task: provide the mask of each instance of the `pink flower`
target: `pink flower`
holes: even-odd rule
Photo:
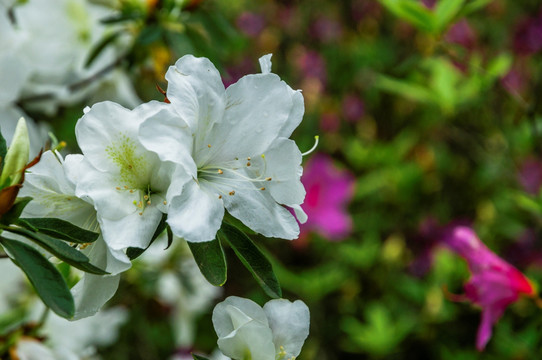
[[[349,123],[354,123],[360,120],[363,116],[365,112],[365,107],[363,101],[357,96],[353,94],[349,94],[343,99],[342,106],[342,111],[344,116]]]
[[[542,50],[542,12],[541,10],[537,16],[527,19],[520,24],[517,29],[514,38],[514,42],[513,46],[515,51],[517,54],[530,55],[539,51]]]
[[[324,85],[326,84],[327,78],[326,64],[324,59],[318,52],[311,50],[307,50],[302,52],[296,60],[296,65],[297,69],[301,72],[302,76],[306,78],[313,78],[317,79]]]
[[[518,175],[518,179],[524,190],[528,193],[534,195],[538,194],[542,185],[542,162],[541,162],[534,158],[526,158],[523,162],[519,171]]]
[[[307,222],[301,226],[301,238],[312,230],[331,240],[336,241],[341,240],[351,232],[352,226],[352,220],[348,213],[346,208],[353,195],[354,191],[355,178],[348,170],[339,170],[333,163],[331,157],[323,154],[316,154],[307,163],[301,180],[305,187],[306,193],[305,203],[301,206],[308,216]]]
[[[466,299],[482,308],[482,315],[477,334],[476,347],[480,352],[484,349],[492,334],[492,327],[502,316],[507,306],[518,300],[520,294],[534,295],[534,290],[528,279],[518,270],[510,264],[499,257],[482,243],[471,228],[464,226],[457,226],[444,233],[443,240],[446,245],[466,260],[472,275],[468,282],[464,286]]]
[[[467,49],[471,50],[475,47],[476,43],[476,34],[466,19],[461,19],[450,27],[448,31],[445,36],[447,42],[460,45]]]
[[[263,16],[255,13],[245,11],[237,18],[236,23],[237,27],[246,35],[254,38],[258,36],[262,32],[266,25],[265,20]]]
[[[320,41],[324,43],[331,43],[339,40],[342,36],[343,30],[340,22],[332,18],[325,16],[319,16],[311,25],[309,31],[311,36]]]

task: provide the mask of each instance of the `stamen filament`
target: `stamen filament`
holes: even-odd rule
[[[302,156],[304,156],[308,155],[314,151],[317,147],[319,142],[319,137],[317,134],[315,137],[315,142],[312,148],[309,150],[303,153],[302,152]]]

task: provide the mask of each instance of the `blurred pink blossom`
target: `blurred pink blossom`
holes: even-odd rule
[[[421,0],[422,3],[428,8],[432,9],[436,4],[436,0]]]
[[[341,122],[340,118],[337,114],[332,112],[327,112],[329,113],[324,113],[321,115],[320,122],[320,130],[326,133],[330,133],[337,132],[340,128],[340,122]]]
[[[521,185],[526,192],[533,195],[537,195],[542,185],[542,162],[534,158],[530,157],[523,161],[517,175],[518,176],[518,180]]]
[[[528,85],[528,76],[525,72],[524,67],[523,69],[519,66],[515,65],[501,80],[501,84],[505,89],[508,92],[513,95],[521,94],[527,91]]]
[[[337,41],[342,37],[343,31],[341,24],[336,20],[326,16],[319,16],[311,25],[309,31],[310,35],[319,41],[323,43],[329,43]]]
[[[296,60],[296,66],[301,72],[303,77],[307,78],[308,77],[317,79],[324,85],[326,84],[327,78],[326,66],[324,58],[317,52],[312,50],[308,50],[302,52]]]
[[[252,12],[244,11],[246,12],[241,13],[237,19],[236,22],[237,27],[246,35],[250,37],[256,37],[262,32],[266,25],[265,20],[263,16]]]
[[[523,21],[518,27],[515,34],[513,46],[516,53],[520,54],[529,55],[542,50],[542,10],[534,17],[529,18]]]
[[[323,154],[315,154],[308,162],[305,166],[303,175],[301,180],[305,187],[307,193],[304,204],[301,206],[308,216],[307,222],[301,226],[301,233],[300,237],[304,237],[311,231],[317,232],[328,239],[334,241],[339,241],[348,236],[352,229],[352,220],[347,211],[347,206],[354,194],[355,178],[348,170],[340,170],[335,166],[331,157]]]
[[[342,111],[345,118],[348,122],[354,123],[358,121],[363,117],[365,108],[363,102],[357,95],[351,94],[346,96],[343,100],[342,105]]]
[[[475,47],[476,43],[476,34],[466,19],[461,19],[451,26],[445,35],[445,39],[447,42],[460,45],[467,49],[471,50]]]
[[[510,264],[499,257],[483,244],[470,227],[462,226],[451,227],[443,235],[443,241],[448,247],[466,260],[472,275],[468,282],[464,286],[465,293],[464,298],[481,307],[482,315],[477,334],[476,347],[480,352],[484,349],[492,334],[492,327],[500,318],[509,305],[518,300],[520,294],[534,295],[534,290],[528,279],[518,270]]]

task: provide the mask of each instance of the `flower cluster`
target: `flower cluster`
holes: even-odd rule
[[[294,141],[287,139],[300,122],[304,113],[303,97],[271,72],[270,54],[260,59],[262,74],[247,75],[225,90],[217,70],[208,59],[183,56],[165,75],[169,83],[166,102],[151,101],[129,110],[113,102],[103,102],[86,109],[76,126],[76,136],[83,155],[68,155],[64,161],[59,154],[49,151],[43,154],[43,159],[28,175],[22,195],[34,198],[22,214],[27,218],[56,217],[70,222],[84,229],[101,233],[99,240],[87,246],[79,246],[92,263],[107,270],[108,276],[86,274],[72,290],[76,305],[76,318],[93,315],[117,290],[119,273],[130,267],[130,260],[126,252],[131,248],[147,249],[160,226],[166,220],[174,235],[191,242],[205,242],[215,239],[226,210],[251,229],[266,236],[293,239],[299,236],[299,226],[289,207],[301,218],[305,217],[300,207],[304,200],[305,190],[300,180],[302,155]]]

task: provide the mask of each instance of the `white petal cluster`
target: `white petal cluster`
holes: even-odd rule
[[[56,0],[53,7],[49,1],[35,0],[25,1],[0,3],[0,69],[0,107],[22,98],[35,98],[33,102],[26,103],[28,107],[53,114],[59,104],[70,104],[96,94],[105,92],[116,100],[130,106],[134,106],[140,102],[131,86],[127,86],[126,75],[119,70],[96,76],[126,51],[133,38],[127,31],[117,38],[113,46],[108,46],[90,66],[85,66],[90,54],[103,38],[120,29],[116,26],[102,24],[101,20],[114,14],[114,9],[88,0]],[[85,86],[72,87],[90,78],[95,78],[95,81],[84,83]],[[47,93],[47,98],[37,99]],[[107,90],[103,84],[108,84]],[[98,95],[94,100],[100,99]]]
[[[76,196],[90,198],[96,209],[105,242],[115,251],[133,247],[146,248],[163,216],[167,213],[167,221],[174,234],[190,242],[213,241],[222,222],[226,210],[253,230],[266,236],[293,239],[299,235],[298,223],[287,207],[298,208],[305,198],[305,190],[300,181],[302,155],[294,141],[287,139],[300,122],[304,111],[302,93],[293,90],[276,75],[269,72],[271,66],[269,54],[261,59],[263,73],[245,76],[226,90],[223,85],[219,73],[209,60],[188,55],[181,58],[165,75],[169,83],[167,93],[170,103],[149,102],[130,110],[112,102],[99,103],[87,110],[76,126],[76,136],[84,156],[76,185]]]
[[[32,168],[26,175],[24,186],[21,190],[20,196],[29,196],[34,199],[24,208],[22,217],[53,217],[68,221],[87,230],[99,232],[100,228],[94,207],[90,200],[77,197],[75,193],[75,183],[78,179],[81,163],[84,159],[79,155],[68,155],[64,161],[58,153],[48,151],[43,154],[40,162]],[[114,295],[118,287],[120,273],[130,268],[131,264],[125,253],[121,250],[115,250],[107,246],[101,235],[97,241],[87,246],[81,251],[89,257],[91,263],[109,272],[110,276],[102,276],[85,273],[81,279],[72,289],[76,307],[74,320],[93,315]]]
[[[263,73],[245,76],[236,83],[225,89],[217,70],[208,59],[187,55],[178,60],[165,74],[168,81],[167,96],[170,102],[171,116],[147,118],[141,125],[139,135],[141,143],[159,156],[162,161],[170,161],[181,165],[190,178],[184,185],[181,194],[173,198],[168,210],[168,223],[176,235],[192,242],[211,241],[221,225],[225,210],[255,231],[269,237],[293,239],[299,235],[299,227],[294,217],[284,206],[296,207],[304,201],[305,191],[300,181],[302,156],[296,144],[288,138],[301,121],[304,110],[303,98],[300,92],[293,90],[275,74],[269,72],[271,65],[269,54],[260,59]]]
[[[294,360],[299,354],[305,340],[309,334],[310,316],[308,307],[300,300],[293,302],[283,299],[277,299],[267,302],[263,308],[251,300],[238,297],[230,296],[214,308],[212,319],[215,330],[219,338],[218,343],[219,349],[226,355],[235,360]]]

